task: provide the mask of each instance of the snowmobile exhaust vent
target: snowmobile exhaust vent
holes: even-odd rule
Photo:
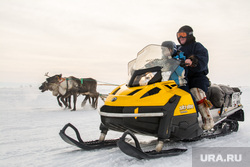
[[[113,92],[112,95],[115,95],[120,89],[120,87],[118,87],[118,89]]]
[[[170,89],[173,89],[171,88],[178,86],[175,84],[171,84],[173,85],[163,85]]]
[[[157,87],[156,87],[152,89],[143,95],[141,98],[145,98],[145,97],[153,95],[159,93],[159,92],[161,89]]]
[[[129,95],[133,95],[142,89],[138,89],[128,94]]]

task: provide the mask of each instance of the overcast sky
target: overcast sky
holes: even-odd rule
[[[179,28],[184,25],[190,25],[194,30],[194,35],[199,43],[200,42],[208,49],[210,58],[209,65],[210,72],[208,76],[213,83],[224,84],[228,84],[234,86],[250,86],[250,76],[248,72],[250,69],[250,23],[249,19],[250,13],[250,0],[244,0],[231,1],[225,0],[180,0],[176,1],[172,0],[0,0],[0,86],[8,82],[29,83],[42,83],[45,79],[44,75],[47,71],[51,75],[61,73],[65,76],[88,77],[92,77],[99,81],[122,84],[127,80],[127,63],[136,57],[137,52],[145,46],[149,44],[160,44],[165,40],[172,40],[177,43],[176,33]]]

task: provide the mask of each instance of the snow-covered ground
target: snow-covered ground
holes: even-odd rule
[[[192,147],[250,147],[250,123],[248,119],[250,115],[247,108],[250,108],[250,87],[242,87],[242,103],[244,107],[245,115],[245,122],[240,122],[240,128],[238,132],[227,136],[214,139],[206,139],[201,141],[188,143],[171,143],[176,146],[187,147],[188,151],[181,155],[173,157],[162,158],[151,160],[139,160],[128,156],[121,152],[118,147],[106,149],[89,151],[84,151],[68,144],[63,141],[58,134],[60,130],[66,123],[70,122],[78,128],[84,140],[91,140],[99,138],[99,128],[100,118],[97,110],[92,109],[88,103],[84,108],[80,108],[80,102],[84,97],[79,97],[77,105],[77,111],[73,112],[61,108],[57,105],[56,98],[52,96],[51,92],[41,93],[36,86],[31,87],[9,88],[0,88],[0,167],[29,167],[40,166],[53,167],[57,166],[64,167],[96,166],[105,167],[129,167],[143,166],[145,167],[178,166],[182,167],[187,166],[192,166]],[[136,135],[144,143],[149,143],[153,149],[155,138]],[[108,139],[121,137],[121,133],[110,131],[107,136]],[[108,93],[115,87],[105,87],[99,86],[98,91],[102,93]],[[99,99],[98,109],[104,103]]]

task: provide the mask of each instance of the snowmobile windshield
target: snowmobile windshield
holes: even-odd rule
[[[128,85],[131,86],[138,86],[147,85],[152,83],[164,81],[168,81],[170,77],[175,71],[179,65],[180,63],[179,61],[173,58],[172,57],[168,48],[158,45],[154,45],[152,44],[147,46],[137,53],[137,58],[133,60],[128,63]]]

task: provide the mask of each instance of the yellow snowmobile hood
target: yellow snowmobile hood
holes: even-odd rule
[[[136,113],[140,113],[139,107],[152,106],[157,106],[157,107],[166,105],[170,98],[176,95],[181,97],[179,102],[174,112],[174,116],[184,115],[189,114],[196,113],[196,111],[194,103],[190,94],[187,92],[181,89],[179,89],[174,81],[166,81],[162,82],[159,82],[145,86],[129,87],[124,84],[116,88],[110,93],[105,102],[106,107],[107,106],[124,107],[137,107],[134,112]]]

